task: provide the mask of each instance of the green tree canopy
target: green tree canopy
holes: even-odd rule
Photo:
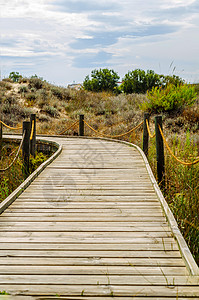
[[[21,77],[22,79],[22,75],[19,74],[19,72],[12,72],[9,74],[9,78],[14,82],[18,82]]]
[[[146,93],[147,90],[151,90],[153,86],[159,86],[160,84],[160,76],[153,71],[154,70],[148,70],[146,73],[144,70],[138,69],[134,69],[136,70],[130,71],[125,75],[121,88],[124,92],[128,94],[133,93]]]
[[[114,92],[117,88],[117,83],[120,77],[119,76],[114,70],[110,70],[106,68],[104,69],[100,69],[98,70],[96,69],[91,72],[91,78],[90,80],[89,75],[87,75],[83,83],[83,86],[85,90],[97,92],[108,91]]]
[[[136,70],[130,71],[125,75],[121,88],[123,92],[128,94],[133,93],[145,93],[155,87],[161,87],[159,86],[165,87],[170,84],[172,84],[176,86],[180,84],[184,84],[184,80],[179,77],[174,75],[172,76],[166,75],[168,76],[162,75],[160,75],[156,73],[152,70],[147,70],[147,73],[143,70],[139,69],[134,69]]]

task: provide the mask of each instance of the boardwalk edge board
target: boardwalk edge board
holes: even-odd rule
[[[95,139],[125,144],[131,147],[136,148],[141,155],[144,161],[146,168],[155,191],[160,202],[172,232],[176,240],[181,254],[190,273],[190,275],[197,276],[199,275],[199,268],[196,263],[188,247],[188,246],[179,229],[176,221],[173,214],[170,209],[157,183],[150,166],[148,161],[144,153],[139,146],[125,141],[114,139],[108,138],[90,137],[84,136],[80,137],[72,136],[55,136],[39,135],[38,137],[43,138],[39,141],[49,142],[59,146],[58,150],[45,162],[33,173],[28,177],[26,181],[19,186],[15,191],[0,204],[0,214],[23,192],[42,171],[48,165],[61,153],[62,149],[62,145],[53,141],[49,141],[50,138],[54,138],[58,139],[63,138],[72,138],[77,139],[75,138],[88,139]]]
[[[23,192],[46,167],[59,156],[62,150],[62,144],[59,144],[53,141],[43,140],[37,140],[37,142],[44,142],[48,144],[52,144],[58,148],[56,152],[47,160],[40,165],[23,183],[8,196],[5,200],[0,203],[0,214],[2,214]]]

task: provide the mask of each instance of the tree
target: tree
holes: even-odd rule
[[[84,89],[90,91],[97,92],[108,91],[115,92],[117,89],[117,83],[120,77],[118,75],[114,70],[110,70],[106,68],[104,69],[100,69],[98,70],[96,69],[91,72],[91,78],[90,80],[89,75],[86,76],[84,81],[83,84]]]
[[[148,70],[145,74],[145,71],[140,69],[136,69],[132,71],[130,71],[125,75],[121,88],[124,92],[128,94],[133,93],[146,93],[147,91],[152,89],[152,87],[161,85],[160,84],[160,76],[153,71],[154,70]]]
[[[12,72],[9,74],[9,78],[14,82],[18,82],[21,77],[22,79],[22,75],[19,74],[19,72]]]
[[[164,76],[166,75],[160,75],[161,84],[164,88],[165,87],[170,84],[172,84],[176,86],[183,84],[185,84],[185,81],[181,78],[178,76],[174,75],[172,76],[168,75]]]
[[[181,77],[175,75],[171,76],[167,75],[161,75],[157,74],[152,70],[147,70],[147,73],[143,70],[139,69],[134,69],[136,70],[130,71],[125,75],[121,88],[123,92],[128,94],[133,93],[145,93],[152,90],[152,88],[157,87],[167,87],[167,85],[172,84],[176,86],[180,84],[185,84],[184,80],[180,78]]]

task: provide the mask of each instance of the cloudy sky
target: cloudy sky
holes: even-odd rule
[[[86,75],[90,74],[91,70],[98,68],[107,68],[114,69],[122,77],[130,70],[140,68],[145,70],[151,69],[160,74],[173,74],[181,76],[189,82],[199,82],[199,0],[88,0],[0,0],[0,31],[1,37],[0,41],[1,51],[0,65],[2,78],[8,76],[10,72],[17,71],[24,76],[30,76],[36,74],[52,83],[65,86],[69,83],[82,82]]]

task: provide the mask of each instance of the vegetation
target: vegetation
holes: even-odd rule
[[[11,72],[9,76],[10,79],[14,82],[18,82],[22,77],[23,76],[18,73],[20,72]]]
[[[135,93],[143,93],[143,94],[147,92],[147,90],[151,90],[153,87],[160,86],[161,82],[160,80],[160,76],[153,71],[152,70],[148,70],[145,74],[145,71],[140,69],[137,69],[133,71],[130,71],[125,75],[121,88],[123,92],[128,94]]]
[[[83,83],[83,86],[85,90],[96,92],[109,91],[113,92],[117,90],[117,83],[120,77],[118,75],[114,70],[104,69],[102,69],[98,70],[96,69],[91,72],[91,80],[87,75]]]
[[[198,264],[199,264],[199,205],[198,201],[199,197],[199,187],[198,183],[199,173],[199,164],[188,166],[183,165],[175,161],[166,151],[165,170],[166,187],[163,193],[177,221],[179,228],[182,233]],[[199,155],[199,142],[195,144],[193,137],[192,139],[188,130],[186,134],[179,136],[175,134],[171,134],[169,140],[173,153],[179,158],[184,161],[188,160],[192,161]],[[156,174],[155,144],[155,139],[150,140],[149,157],[149,161],[154,174]]]
[[[141,105],[141,108],[143,111],[156,112],[172,111],[183,108],[187,106],[191,106],[194,104],[197,95],[193,86],[190,86],[186,84],[182,85],[179,85],[175,86],[174,84],[169,84],[164,88],[160,87],[153,87],[152,90],[147,92],[147,96],[148,100]]]
[[[9,170],[0,173],[0,202],[3,200],[17,188],[24,180],[24,175],[22,171],[22,165],[21,154],[20,156],[15,163]],[[3,144],[1,160],[0,161],[0,168],[4,168],[8,166],[12,161],[15,155],[18,148],[18,144],[14,143],[5,143]],[[31,157],[30,160],[30,171],[32,172],[42,163],[48,158],[48,156],[43,154],[44,153],[39,152],[38,154],[37,152],[35,158]]]
[[[128,72],[123,79],[120,88],[117,84],[120,77],[118,75],[114,70],[104,69],[100,69],[98,70],[96,69],[91,72],[91,80],[88,74],[83,83],[83,88],[88,91],[98,92],[107,91],[117,94],[124,92],[125,94],[140,93],[144,94],[149,91],[156,87],[165,87],[170,84],[177,86],[181,84],[184,84],[184,80],[179,77],[174,75],[172,76],[166,76],[157,74],[153,70],[149,70],[145,71],[140,69],[136,69]]]

